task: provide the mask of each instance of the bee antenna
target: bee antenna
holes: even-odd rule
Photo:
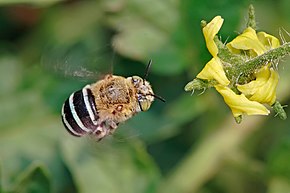
[[[167,102],[166,101],[163,97],[153,94],[148,94],[152,96],[153,96],[153,97],[158,99],[163,102]]]
[[[145,84],[145,80],[147,79],[149,72],[152,62],[152,59],[150,59],[146,67],[145,72],[143,79],[143,84]]]

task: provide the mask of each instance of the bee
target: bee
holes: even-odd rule
[[[98,141],[105,137],[114,133],[120,123],[124,122],[141,111],[146,111],[149,109],[155,98],[165,102],[163,98],[154,94],[153,90],[149,82],[146,79],[153,60],[150,60],[146,68],[144,78],[137,76],[125,77],[108,74],[102,79],[92,84],[86,86],[70,95],[69,97],[64,103],[62,107],[62,122],[70,134],[79,137],[89,134],[94,136]]]

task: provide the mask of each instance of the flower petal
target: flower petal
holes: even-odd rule
[[[217,56],[216,58],[212,58],[206,65],[202,70],[196,77],[200,79],[211,80],[216,80],[219,84],[224,85],[228,85],[230,82],[227,78],[224,71],[222,64],[219,58]]]
[[[246,50],[252,51],[253,52],[249,54],[252,56],[255,56],[263,54],[266,50],[265,46],[260,42],[256,34],[255,30],[250,27],[248,27],[243,33],[238,36],[233,40],[227,44],[227,47],[234,53],[235,53],[239,54],[241,51]]]
[[[241,92],[247,96],[251,96],[252,95],[261,87],[267,82],[270,76],[270,71],[268,66],[266,66],[262,68],[257,72],[255,74],[256,80],[254,80],[246,84],[241,85],[237,85],[237,89]]]
[[[207,47],[209,51],[213,57],[217,56],[218,52],[218,49],[214,41],[214,38],[216,34],[217,34],[220,29],[222,25],[224,20],[220,17],[222,16],[215,16],[217,17],[213,18],[211,22],[206,25],[203,29],[203,33],[205,38],[206,44]]]
[[[237,117],[245,113],[245,114],[252,115],[267,115],[269,114],[269,110],[264,106],[258,102],[254,101],[251,101],[246,98],[244,94],[238,95],[235,93],[229,88],[225,86],[221,86],[217,85],[219,86],[215,86],[216,90],[223,96],[225,102],[231,109],[234,116],[235,117]]]
[[[262,103],[267,103],[265,104],[273,105],[276,100],[276,90],[279,78],[278,72],[272,68],[269,70],[271,75],[270,76],[264,83],[263,86],[259,87],[257,90],[249,99],[255,101]]]
[[[264,32],[261,32],[257,33],[257,36],[259,40],[266,48],[268,50],[279,47],[280,45],[279,39],[278,39],[275,37]]]
[[[270,68],[267,66],[265,66],[256,73],[256,80],[250,82],[250,83],[242,85],[237,85],[238,90],[240,91],[247,96],[250,100],[268,104],[270,105],[274,104],[274,103],[276,99],[276,88],[278,83],[279,77],[278,73],[272,68]]]

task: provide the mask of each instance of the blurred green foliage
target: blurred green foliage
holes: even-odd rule
[[[55,0],[0,0],[0,180],[0,192],[6,193],[27,192],[52,192],[87,193],[98,192],[107,193],[202,192],[240,193],[245,192],[290,192],[290,135],[289,120],[281,121],[272,115],[267,117],[246,117],[241,125],[236,125],[230,111],[215,92],[209,91],[201,95],[191,95],[183,91],[184,85],[196,75],[210,57],[206,49],[199,23],[203,19],[208,21],[218,14],[226,19],[221,32],[223,41],[233,38],[246,24],[247,9],[250,1],[246,0],[239,1],[227,0],[220,1],[200,0],[139,1],[135,0],[94,1],[78,0],[65,1]],[[113,72],[122,76],[144,75],[145,65],[149,59],[153,59],[153,66],[148,78],[157,94],[163,96],[168,101],[164,104],[156,101],[148,112],[140,114],[119,127],[116,134],[98,143],[92,138],[74,138],[65,131],[60,118],[61,105],[70,93],[93,81],[102,74]],[[278,37],[278,28],[290,29],[289,0],[274,1],[251,1],[256,9],[258,28]],[[278,98],[284,104],[289,104],[289,58],[279,65],[280,75]],[[74,76],[88,75],[82,78],[69,76]],[[84,68],[97,73],[88,73]],[[285,38],[289,40],[289,35],[284,34]]]

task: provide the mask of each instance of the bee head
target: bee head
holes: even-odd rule
[[[149,70],[152,63],[152,60],[150,60],[146,68],[144,78],[138,77],[140,76],[133,76],[128,78],[131,78],[132,83],[136,89],[137,93],[137,99],[139,104],[140,110],[141,111],[147,111],[150,107],[155,98],[156,98],[164,102],[166,101],[161,97],[154,94],[152,88],[150,84],[146,79],[148,75]]]
[[[136,89],[136,96],[139,104],[140,110],[141,111],[147,111],[150,107],[152,103],[154,100],[154,94],[151,86],[149,82],[145,80],[138,76],[133,76],[131,77],[130,77],[133,84]]]

